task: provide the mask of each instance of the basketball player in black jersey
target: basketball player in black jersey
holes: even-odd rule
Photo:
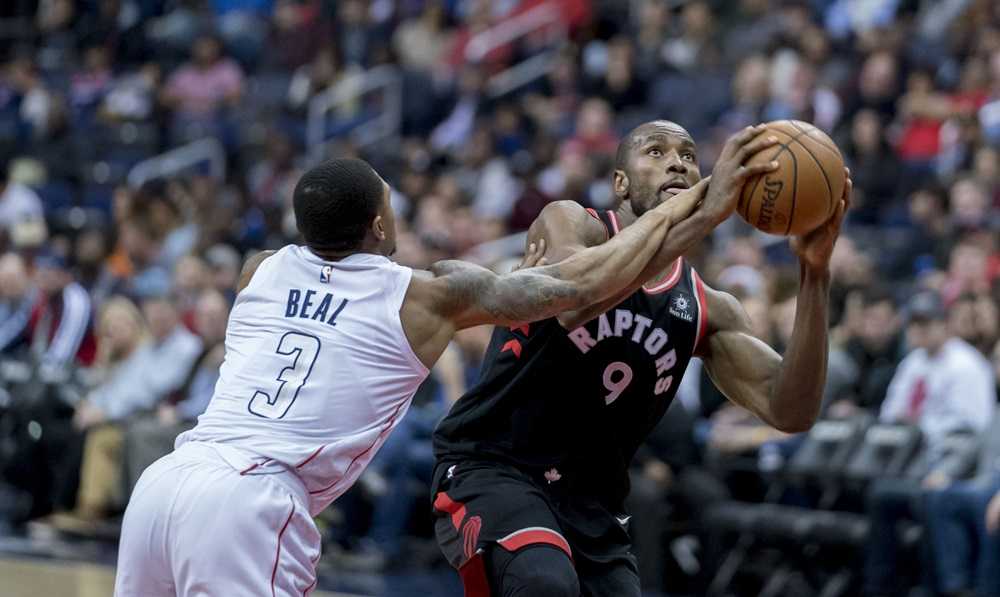
[[[784,358],[752,335],[748,317],[736,298],[708,287],[681,255],[732,214],[748,172],[743,162],[776,141],[757,138],[763,127],[749,127],[728,140],[715,167],[703,202],[690,217],[670,229],[660,252],[631,287],[600,304],[548,320],[493,331],[479,384],[458,401],[436,431],[433,499],[439,545],[463,578],[467,596],[639,597],[640,591],[635,558],[631,555],[625,499],[629,491],[628,466],[636,450],[668,408],[691,356],[701,357],[710,376],[727,397],[783,432],[808,430],[817,415],[826,373],[828,264],[849,199],[850,179],[832,219],[814,233],[790,241],[800,261],[801,279],[793,334]],[[529,242],[547,241],[546,260],[555,263],[589,246],[599,245],[657,205],[700,181],[695,143],[685,129],[666,120],[641,124],[620,143],[612,187],[621,204],[616,210],[599,213],[564,200],[547,206],[529,230]]]

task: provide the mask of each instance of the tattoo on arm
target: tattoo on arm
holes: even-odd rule
[[[500,276],[487,269],[459,261],[445,261],[433,265],[431,271],[446,283],[441,304],[442,310],[456,320],[460,327],[482,323],[516,323],[554,316],[566,306],[577,303],[581,299],[579,287],[564,280],[557,265],[526,269]]]

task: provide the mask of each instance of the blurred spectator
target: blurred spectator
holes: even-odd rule
[[[209,276],[210,286],[225,297],[230,304],[235,300],[235,293],[242,265],[240,255],[230,246],[223,244],[212,246],[205,254],[205,261],[209,268]]]
[[[899,262],[894,269],[901,275],[908,276],[916,273],[932,264],[943,264],[947,262],[951,233],[951,228],[947,216],[944,190],[934,185],[929,185],[913,190],[908,199],[908,220],[913,229],[908,245],[904,246],[896,257]]]
[[[450,33],[446,28],[446,16],[442,0],[431,0],[426,2],[419,17],[403,21],[394,33],[392,41],[393,47],[403,66],[417,70],[430,72],[440,68],[446,51],[452,43]]]
[[[0,236],[5,236],[9,239],[13,231],[14,226],[26,221],[38,221],[42,219],[43,213],[43,208],[41,200],[33,190],[26,186],[10,179],[10,149],[0,147]]]
[[[563,146],[561,152],[575,153],[587,155],[593,158],[604,158],[610,161],[615,152],[618,142],[618,138],[613,129],[613,117],[610,104],[603,99],[591,98],[581,104],[577,117],[575,133]]]
[[[949,259],[944,283],[941,290],[943,298],[948,302],[952,302],[959,296],[965,293],[982,294],[987,294],[991,286],[992,276],[989,267],[989,255],[986,249],[972,237],[965,237],[953,246]],[[955,203],[961,204],[961,200],[952,203],[953,210],[962,210]]]
[[[253,200],[262,207],[284,209],[291,199],[294,187],[302,172],[295,164],[296,151],[291,139],[280,133],[271,134],[264,159],[258,163],[249,171],[248,182]]]
[[[75,506],[70,514],[59,513],[49,521],[58,529],[85,531],[96,521],[104,518],[121,508],[126,501],[122,491],[122,448],[125,431],[118,425],[142,411],[149,410],[170,393],[181,387],[201,349],[201,341],[180,324],[175,308],[168,297],[148,297],[142,303],[143,316],[148,325],[149,339],[144,342],[135,322],[138,314],[132,313],[121,322],[109,321],[108,326],[125,326],[107,331],[112,338],[107,361],[114,361],[114,351],[129,351],[113,367],[105,369],[103,381],[89,392],[88,396],[76,406],[73,421],[75,428],[84,436],[81,456],[70,449],[61,459],[80,461],[80,483]],[[135,308],[126,301],[108,303],[123,312]]]
[[[997,399],[992,367],[976,349],[952,334],[948,328],[948,314],[939,296],[930,290],[913,296],[908,307],[907,339],[913,351],[904,358],[897,369],[879,413],[882,422],[915,424],[921,429],[926,445],[926,462],[920,483],[894,479],[877,480],[869,490],[868,505],[872,530],[867,559],[866,591],[872,595],[891,594],[899,581],[897,563],[900,548],[896,530],[897,522],[908,518],[919,520],[923,518],[921,499],[924,491],[940,489],[962,477],[967,463],[950,458],[945,449],[945,440],[950,436],[964,433],[981,434],[993,418]]]
[[[201,257],[194,255],[187,255],[178,261],[173,272],[172,291],[177,300],[177,304],[182,320],[190,329],[195,330],[194,317],[197,303],[203,292],[209,288],[211,283],[211,273],[207,264]]]
[[[32,352],[49,374],[61,376],[66,374],[69,367],[77,363],[84,366],[92,364],[98,351],[92,331],[92,309],[90,297],[86,290],[74,280],[67,258],[53,250],[47,250],[34,258],[35,280],[39,292],[38,299],[34,305],[25,330]]]
[[[44,168],[44,181],[49,184],[48,191],[52,191],[52,184],[66,184],[76,186],[80,183],[80,166],[82,159],[78,137],[74,135],[71,115],[64,101],[60,98],[53,103],[44,135],[34,139],[30,152]],[[66,204],[57,206],[67,208],[74,200],[70,190],[70,195],[63,200]],[[52,211],[57,205],[46,205],[46,211]]]
[[[933,81],[929,72],[917,71],[908,76],[906,93],[899,99],[898,117],[902,126],[897,148],[901,159],[913,169],[920,169],[930,165],[941,150],[941,130],[943,121],[950,115],[951,109],[950,102],[946,96],[934,90]]]
[[[713,41],[715,26],[712,10],[707,1],[700,0],[683,3],[680,13],[679,35],[667,40],[662,51],[665,62],[679,71],[691,71],[711,64],[716,52]]]
[[[108,235],[106,230],[102,227],[94,225],[81,230],[75,240],[74,246],[75,268],[78,282],[91,293],[91,297],[95,304],[99,304],[102,297],[98,296],[94,291],[102,276],[106,274],[105,263],[110,251]]]
[[[900,330],[902,322],[892,295],[887,288],[880,286],[870,286],[859,291],[861,312],[844,345],[831,350],[830,362],[842,362],[845,369],[835,372],[833,366],[828,376],[827,397],[834,401],[829,408],[830,415],[846,418],[862,409],[872,411],[879,410],[902,355]]]
[[[18,115],[21,125],[21,129],[18,136],[22,139],[38,138],[44,135],[47,129],[49,118],[49,114],[53,104],[53,95],[47,88],[35,63],[30,58],[20,57],[11,62],[8,66],[7,78],[18,103]]]
[[[165,296],[149,296],[143,300],[142,311],[149,330],[149,341],[144,343],[106,377],[102,384],[91,391],[86,399],[77,406],[74,422],[83,431],[106,421],[119,421],[137,412],[151,408],[171,392],[180,387],[201,349],[201,341],[181,324],[172,298]]]
[[[429,140],[432,148],[439,151],[449,151],[455,153],[467,143],[474,132],[475,127],[483,99],[484,79],[485,75],[480,69],[473,67],[466,67],[460,72],[457,82],[453,106],[446,116],[431,133]],[[488,149],[492,153],[492,146]]]
[[[769,80],[770,74],[770,63],[764,55],[753,55],[746,58],[739,64],[732,81],[732,97],[730,106],[720,119],[724,134],[754,123],[770,120],[776,115],[770,100]]]
[[[170,277],[168,271],[160,261],[166,231],[155,225],[147,207],[134,210],[129,208],[118,225],[118,246],[113,253],[109,261],[109,275],[102,280],[96,292],[104,295],[117,294],[124,294],[135,297],[165,292],[170,286]]]
[[[479,38],[479,44],[469,44],[478,35],[488,30],[495,24],[492,3],[486,0],[469,0],[463,20],[452,39],[452,43],[446,61],[453,71],[459,71],[465,63],[481,65],[487,74],[496,74],[510,61],[513,50],[512,43],[502,43],[493,47],[483,42],[483,38]],[[498,9],[503,10],[503,4],[496,2]]]
[[[899,5],[899,0],[876,0],[860,5],[849,0],[836,0],[826,3],[825,16],[826,26],[831,35],[837,38],[843,38],[852,33],[864,33],[881,27],[885,27],[892,23]]]
[[[203,35],[196,40],[191,52],[191,61],[183,65],[170,76],[161,95],[161,100],[174,114],[174,135],[181,140],[195,138],[197,127],[203,127],[219,135],[222,125],[220,108],[237,106],[243,96],[243,71],[232,59],[224,57],[222,45],[218,38]]]
[[[1000,536],[997,532],[1000,510],[1000,477],[1000,419],[994,419],[993,425],[983,435],[976,476],[972,479],[955,483],[944,488],[927,492],[927,529],[932,549],[938,591],[945,595],[995,595],[1000,585]]]
[[[878,417],[885,422],[911,422],[920,426],[931,446],[949,433],[967,430],[980,432],[988,425],[996,403],[992,370],[985,357],[965,341],[955,336],[948,326],[948,313],[936,293],[929,291],[914,296],[908,308],[907,339],[913,350],[901,362],[893,378]]]
[[[220,35],[234,55],[244,64],[255,65],[263,48],[268,29],[267,22],[273,9],[274,0],[210,0],[209,4],[216,15],[216,25]]]
[[[147,62],[137,69],[120,74],[110,83],[99,110],[102,117],[110,122],[130,121],[139,122],[151,119],[156,108],[157,95],[162,76],[161,66],[154,62]]]
[[[590,81],[588,95],[604,98],[614,112],[619,113],[627,109],[639,107],[646,102],[648,82],[636,71],[633,45],[628,38],[619,37],[609,41],[606,50],[607,54],[605,67],[600,77]]]
[[[275,4],[272,22],[271,39],[268,45],[268,51],[261,57],[264,65],[281,71],[294,70],[309,62],[321,45],[331,38],[330,24],[322,13],[321,2],[314,0],[278,0]]]
[[[126,0],[99,0],[90,4],[87,9],[74,23],[77,38],[84,44],[94,46],[99,45],[116,55],[122,62],[132,62],[139,58],[144,48],[145,41],[140,20],[142,9],[137,2],[130,2]]]
[[[996,302],[989,296],[969,294],[965,294],[957,298],[949,310],[949,327],[953,334],[979,350],[983,354],[988,356],[995,345],[998,335],[998,318]]]
[[[354,79],[350,76],[358,71],[354,68],[343,65],[337,50],[332,46],[326,46],[318,51],[310,63],[302,66],[295,71],[288,90],[288,104],[294,110],[303,111],[307,108],[309,101],[317,95],[337,85],[350,84]],[[358,109],[357,105],[352,102],[348,102],[336,109],[335,114],[340,118],[344,119],[354,115]]]
[[[843,146],[846,159],[854,185],[852,200],[852,220],[869,224],[881,223],[892,208],[898,192],[902,172],[899,160],[887,141],[883,124],[878,113],[868,108],[857,111],[851,124],[851,135],[849,141]]]
[[[888,50],[880,50],[869,55],[862,63],[858,79],[856,94],[851,97],[848,103],[847,113],[852,114],[863,108],[869,108],[885,119],[890,119],[894,116],[900,85],[900,67],[898,57]]]
[[[12,353],[25,349],[28,340],[26,332],[32,311],[37,299],[37,290],[30,282],[26,266],[22,257],[15,253],[0,254],[0,353]]]
[[[6,473],[7,479],[29,492],[32,502],[31,514],[36,517],[48,514],[54,510],[58,513],[70,512],[82,504],[78,493],[81,463],[83,456],[83,435],[79,432],[78,419],[82,420],[86,402],[74,408],[47,395],[47,399],[37,403],[23,402],[17,405],[14,415],[26,421],[36,421],[43,431],[35,441],[23,443],[15,455],[14,465]],[[96,376],[105,380],[97,389],[105,389],[118,373],[130,363],[146,339],[146,329],[139,310],[128,299],[116,298],[104,304],[97,320],[96,332],[99,349],[93,365]],[[105,509],[109,488],[113,493],[114,487],[88,487],[82,496],[84,508],[91,508],[87,503],[90,496],[103,503],[92,504],[94,510]],[[132,379],[133,391],[142,392],[142,379]],[[87,414],[96,421],[100,417]]]
[[[71,75],[69,96],[72,108],[76,114],[88,119],[109,89],[112,82],[112,73],[108,48],[98,45],[94,45],[84,48],[82,68]]]
[[[509,215],[520,189],[519,182],[513,176],[506,162],[493,154],[493,137],[488,129],[477,129],[462,151],[462,163],[455,173],[456,179],[465,196],[472,199],[476,217],[486,219],[505,219]]]
[[[181,206],[171,191],[167,182],[161,179],[154,179],[143,184],[134,194],[132,213],[134,217],[144,219],[164,240],[154,260],[168,270],[172,268],[179,258],[187,254],[196,246],[198,230],[197,226],[188,220]]]
[[[379,44],[377,27],[369,20],[368,3],[362,0],[342,0],[336,3],[337,17],[337,26],[333,37],[338,45],[339,53],[343,58],[345,64],[354,65],[364,67],[368,66],[371,59]]]
[[[155,407],[155,411],[142,416],[130,422],[125,430],[123,450],[125,489],[130,491],[145,468],[172,450],[176,436],[193,426],[198,416],[204,411],[212,397],[224,355],[224,343],[230,305],[222,294],[214,290],[205,290],[198,299],[194,315],[194,330],[201,342],[200,353],[185,373],[182,384]]]

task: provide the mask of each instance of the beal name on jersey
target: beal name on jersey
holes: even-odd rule
[[[302,290],[293,288],[289,290],[284,316],[288,318],[297,317],[303,319],[320,320],[331,326],[336,326],[336,320],[348,303],[348,299],[344,298],[334,307],[335,299],[333,294],[327,292],[317,305],[314,300],[318,292],[314,290]]]

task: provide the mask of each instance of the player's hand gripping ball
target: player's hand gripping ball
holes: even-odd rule
[[[747,161],[747,165],[762,164],[776,160],[780,165],[776,171],[751,177],[745,182],[736,211],[749,223],[763,232],[779,235],[804,235],[814,230],[833,216],[842,197],[846,178],[843,158],[838,148],[827,135],[809,123],[793,120],[768,122],[766,129],[757,137],[776,136],[780,144],[760,152]]]

